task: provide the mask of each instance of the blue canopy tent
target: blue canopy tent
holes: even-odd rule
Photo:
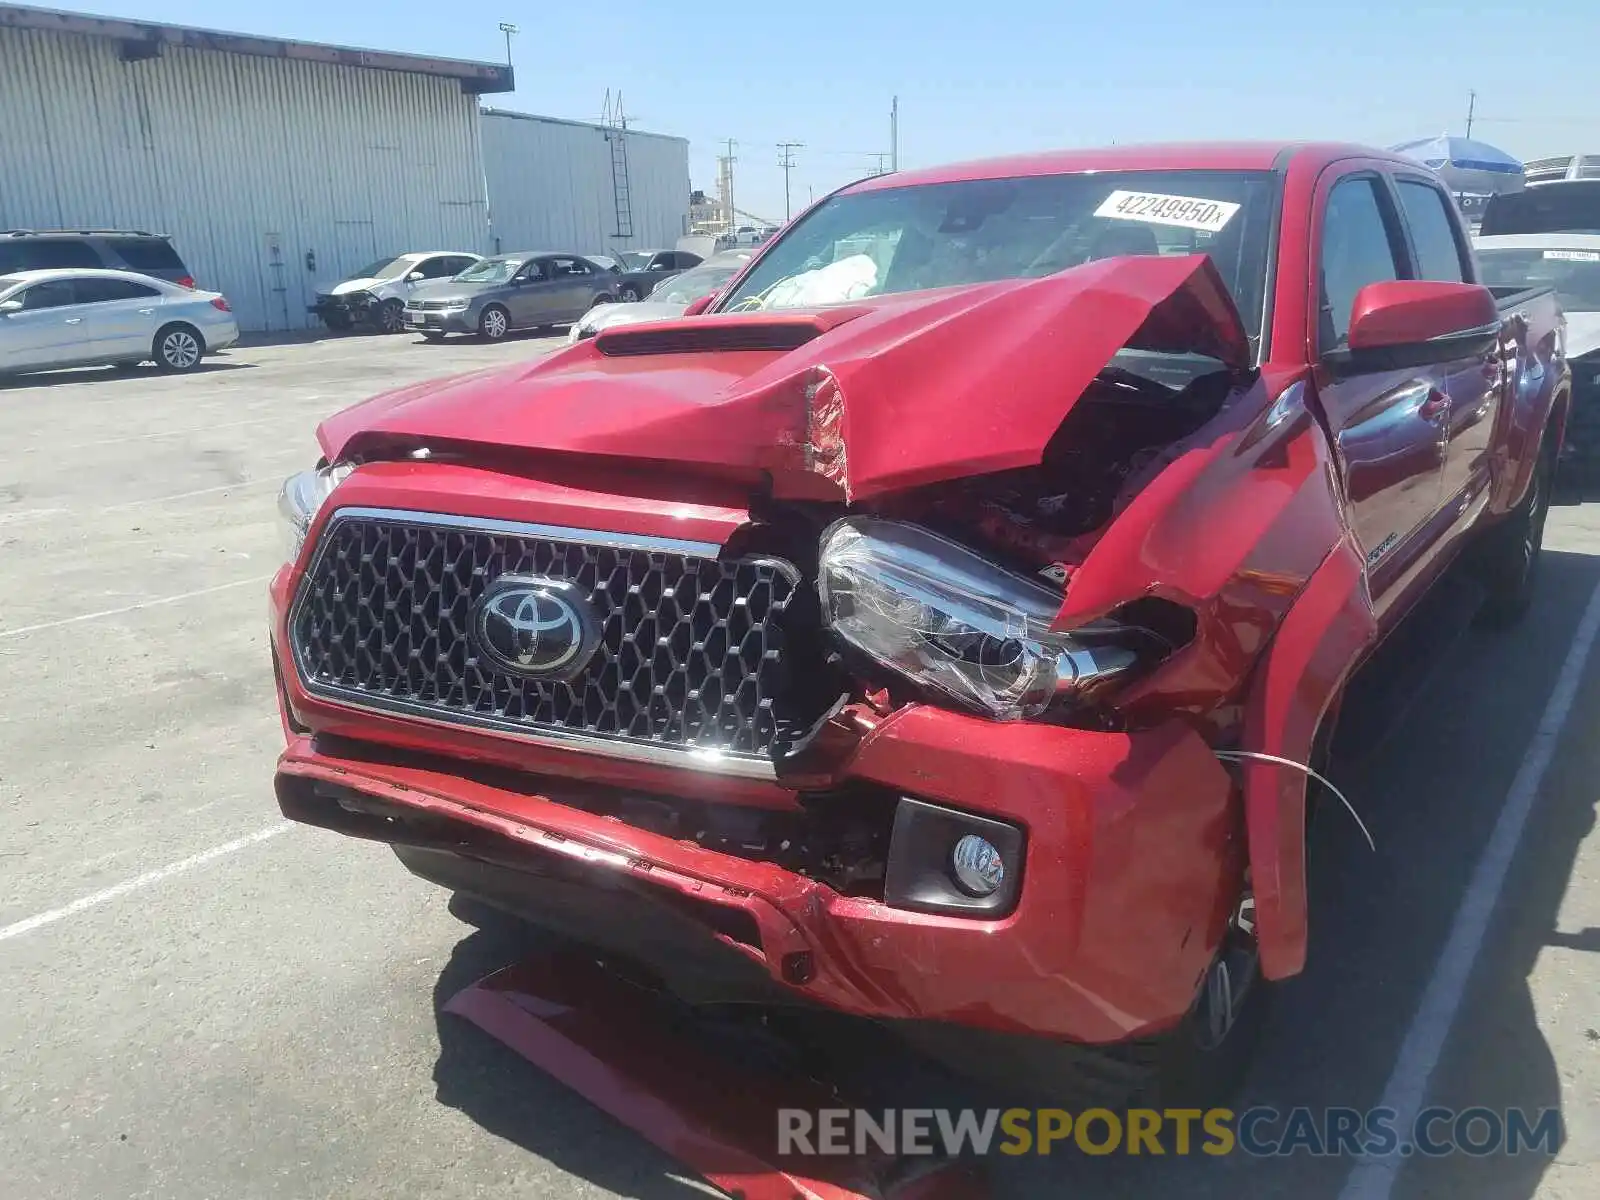
[[[1392,151],[1420,162],[1437,172],[1452,192],[1459,194],[1494,195],[1522,190],[1525,184],[1524,166],[1519,160],[1493,146],[1469,138],[1441,135],[1392,146]]]

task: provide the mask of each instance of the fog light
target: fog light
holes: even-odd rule
[[[954,879],[968,893],[975,896],[987,896],[998,890],[1005,881],[1005,865],[1000,852],[991,842],[976,834],[967,834],[957,841],[950,856]]]

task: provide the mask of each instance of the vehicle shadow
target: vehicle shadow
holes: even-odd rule
[[[1357,768],[1333,768],[1335,779],[1375,835],[1374,853],[1345,814],[1334,811],[1317,823],[1310,853],[1312,879],[1311,952],[1305,973],[1281,985],[1254,1069],[1232,1108],[1309,1109],[1319,1127],[1331,1107],[1364,1111],[1378,1105],[1470,882],[1559,675],[1580,616],[1600,580],[1600,556],[1546,550],[1535,609],[1512,631],[1472,630],[1447,654],[1400,726]],[[1556,918],[1578,847],[1595,826],[1593,779],[1600,778],[1600,740],[1581,735],[1600,720],[1600,670],[1590,670],[1521,844],[1425,1103],[1538,1113],[1563,1106],[1558,1064],[1537,1019],[1530,979],[1542,951],[1600,952],[1600,930],[1557,931]],[[481,977],[545,946],[539,937],[510,919],[488,919],[459,943],[435,991],[440,1051],[434,1074],[440,1100],[557,1167],[621,1194],[656,1200],[695,1194],[666,1172],[685,1170],[468,1023],[441,1010],[452,995]],[[1187,1155],[1142,1156],[1085,1154],[1068,1141],[1048,1156],[989,1157],[992,1195],[1047,1200],[1068,1194],[1131,1200],[1232,1200],[1239,1195],[1338,1200],[1356,1160],[1306,1146],[1284,1155],[1205,1155],[1196,1136]],[[1448,1195],[1454,1200],[1532,1200],[1551,1163],[1547,1153],[1411,1160],[1393,1192],[1399,1200]],[[1008,1102],[933,1073],[910,1084],[904,1054],[885,1044],[852,1047],[856,1075],[905,1083],[899,1105],[1004,1107]],[[1271,1139],[1282,1125],[1270,1120],[1260,1128]]]
[[[43,387],[63,386],[82,383],[96,384],[145,381],[163,374],[151,365],[122,370],[108,365],[74,368],[32,374],[9,376],[0,375],[0,391],[17,391]],[[186,375],[191,376],[226,373],[231,371],[254,368],[257,364],[220,358],[207,358]],[[172,375],[172,379],[184,376]]]

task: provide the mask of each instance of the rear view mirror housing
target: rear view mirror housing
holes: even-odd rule
[[[1347,345],[1322,356],[1325,364],[1345,374],[1408,368],[1466,358],[1489,353],[1501,337],[1502,318],[1491,290],[1476,284],[1415,280],[1395,280],[1366,285],[1359,291],[1352,306]]]
[[[9,315],[23,310],[23,301],[15,299],[0,301],[0,315]]]
[[[716,301],[720,293],[712,292],[691,302],[684,310],[683,316],[694,316],[704,314]]]
[[[419,271],[413,271],[406,276],[407,283],[415,283],[423,280],[425,277],[423,273]]]

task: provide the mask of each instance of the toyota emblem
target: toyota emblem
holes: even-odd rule
[[[571,581],[557,578],[505,575],[492,582],[476,606],[471,630],[481,654],[509,673],[534,678],[569,678],[584,667],[598,646],[600,630],[584,590]]]

